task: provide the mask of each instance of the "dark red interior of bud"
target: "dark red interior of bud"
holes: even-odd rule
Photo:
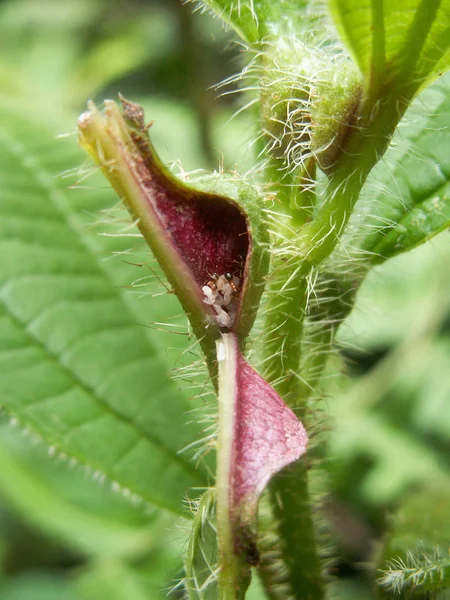
[[[246,219],[235,204],[220,197],[203,193],[196,196],[180,195],[179,189],[174,192],[167,189],[167,182],[165,188],[159,185],[155,195],[157,212],[173,241],[179,249],[182,256],[189,266],[197,282],[202,286],[206,284],[214,274],[221,275],[227,273],[242,278],[244,266],[249,244]]]
[[[200,286],[204,286],[214,274],[223,275],[227,273],[242,278],[245,262],[249,248],[249,240],[246,220],[239,207],[230,200],[213,194],[191,190],[176,182],[164,169],[150,146],[142,108],[138,105],[121,98],[125,118],[130,126],[130,134],[140,153],[140,159],[136,162],[135,167],[141,177],[140,183],[149,191],[147,198],[152,207],[192,272],[195,279]]]

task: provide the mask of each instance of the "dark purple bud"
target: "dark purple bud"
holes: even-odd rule
[[[161,163],[150,143],[141,106],[122,99],[123,114],[115,102],[105,101],[105,113],[100,113],[92,103],[79,120],[80,142],[100,166],[126,206],[163,269],[191,322],[211,365],[215,356],[215,342],[221,331],[235,331],[242,339],[247,335],[254,321],[268,267],[268,235],[263,224],[260,200],[254,189],[245,183],[217,175],[205,177],[194,186],[185,184],[172,175]]]

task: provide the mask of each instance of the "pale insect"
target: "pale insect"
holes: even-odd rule
[[[213,274],[210,281],[201,288],[205,297],[204,302],[212,307],[216,313],[216,322],[221,327],[231,327],[234,323],[237,308],[236,301],[239,292],[240,278],[229,273],[223,275]]]

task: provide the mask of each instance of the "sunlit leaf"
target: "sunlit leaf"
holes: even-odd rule
[[[322,26],[316,27],[323,16],[323,9],[317,0],[289,0],[285,2],[274,2],[270,0],[200,0],[200,3],[207,6],[224,21],[232,27],[245,42],[252,43],[263,41],[277,36],[283,33],[294,33],[299,36],[314,30],[314,36],[318,33],[317,29],[322,30]]]
[[[3,500],[30,525],[65,544],[76,551],[95,556],[128,556],[139,555],[149,550],[157,541],[151,529],[156,526],[155,517],[131,506],[126,500],[78,470],[68,469],[65,463],[56,464],[54,459],[49,457],[42,445],[31,444],[22,436],[18,437],[12,429],[2,428],[0,447],[0,490]]]
[[[147,587],[139,576],[137,570],[117,560],[104,560],[94,564],[89,568],[81,572],[75,584],[75,586],[82,600],[96,600],[102,598],[107,598],[111,600],[146,600],[149,598],[159,598],[163,599],[165,594],[155,591],[150,597]],[[161,586],[167,582],[160,581]]]
[[[366,79],[370,87],[380,88],[384,86],[410,88],[415,90],[439,76],[448,69],[450,58],[450,0],[399,0],[395,2],[388,0],[329,0],[330,8],[340,34]]]
[[[77,594],[68,580],[66,580],[58,574],[46,573],[37,573],[21,575],[8,579],[0,583],[0,595],[3,600],[84,600],[81,596]]]
[[[411,589],[422,591],[438,590],[448,586],[450,571],[450,557],[448,553],[448,542],[450,538],[450,528],[448,524],[448,509],[450,498],[449,480],[431,483],[408,497],[397,510],[395,515],[391,520],[389,531],[385,539],[385,546],[378,566],[380,573],[378,583],[390,591],[401,593]]]
[[[215,491],[208,491],[203,496],[200,502],[193,522],[186,562],[186,587],[190,600],[216,600],[218,592],[217,588],[218,570],[217,532],[215,522]]]
[[[175,385],[168,380],[161,347],[151,342],[123,299],[123,292],[113,287],[97,253],[92,251],[71,210],[65,183],[54,179],[62,170],[73,167],[73,141],[55,140],[53,133],[14,111],[5,111],[0,132],[1,223],[0,228],[0,371],[0,403],[9,414],[61,452],[103,474],[142,499],[180,513],[182,499],[190,486],[204,484],[205,477],[180,451],[201,435],[201,429],[185,416],[189,407]]]
[[[343,238],[343,243],[351,245],[350,252],[366,252],[366,259],[375,264],[382,262],[392,256],[409,250],[426,241],[450,225],[450,165],[449,156],[450,132],[448,125],[450,114],[450,95],[448,85],[449,80],[446,76],[441,82],[437,82],[422,93],[406,115],[383,161],[378,164],[371,175],[356,206],[348,228]]]

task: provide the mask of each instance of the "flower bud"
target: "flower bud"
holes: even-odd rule
[[[354,126],[361,95],[360,75],[354,65],[343,57],[336,56],[319,48],[312,48],[294,39],[279,39],[268,47],[264,55],[264,71],[261,80],[261,120],[268,141],[267,150],[269,156],[279,162],[282,170],[293,171],[298,167],[303,167],[306,160],[313,157],[324,172],[328,172],[345,148],[346,139]]]
[[[142,108],[122,98],[123,112],[114,101],[105,101],[105,111],[101,114],[93,103],[89,103],[89,110],[81,115],[78,122],[81,144],[100,166],[132,216],[178,297],[210,362],[215,360],[215,341],[222,331],[234,331],[241,339],[247,335],[253,323],[268,269],[268,234],[262,221],[260,200],[254,188],[239,180],[230,180],[218,175],[206,177],[195,185],[188,185],[174,177],[161,163],[150,142]]]

